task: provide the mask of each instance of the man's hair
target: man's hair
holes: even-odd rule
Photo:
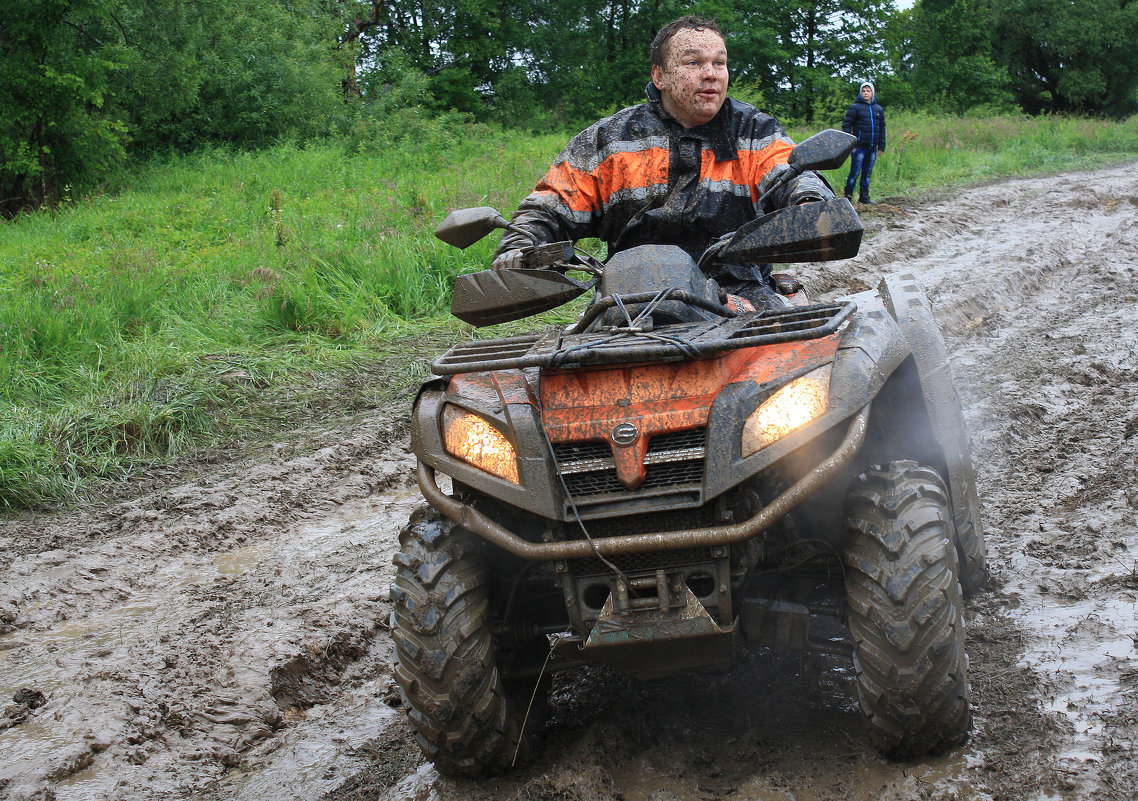
[[[723,32],[715,19],[687,15],[679,18],[661,28],[652,41],[649,52],[651,66],[657,66],[664,67],[672,37],[681,30],[688,29],[700,31],[709,30],[724,38]]]

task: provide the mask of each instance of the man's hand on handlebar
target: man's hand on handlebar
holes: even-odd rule
[[[521,248],[512,248],[496,256],[492,262],[492,268],[496,270],[507,269],[554,269],[563,271],[573,265],[579,264],[571,241],[558,241]]]
[[[492,264],[492,268],[496,270],[505,269],[517,269],[523,267],[523,250],[515,248],[506,251],[494,258]]]

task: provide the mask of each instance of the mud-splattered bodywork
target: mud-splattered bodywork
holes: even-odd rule
[[[561,332],[459,345],[435,364],[443,376],[425,385],[414,407],[413,440],[424,495],[437,510],[500,548],[499,570],[515,596],[531,598],[524,615],[500,623],[539,655],[548,634],[561,665],[597,660],[641,676],[727,664],[739,633],[750,643],[786,648],[824,647],[810,621],[819,613],[840,618],[840,598],[817,590],[820,575],[841,570],[831,557],[843,548],[842,510],[850,480],[869,465],[909,458],[934,467],[947,479],[956,526],[980,528],[967,436],[946,364],[945,350],[923,295],[910,276],[887,276],[877,289],[829,304],[713,322],[689,322],[655,328],[653,336],[567,335]],[[748,421],[778,390],[807,375],[824,375],[829,399],[817,418],[769,443],[748,441]],[[516,452],[516,479],[496,476],[447,451],[443,418],[455,409],[471,413],[497,431]],[[437,474],[451,477],[453,492],[440,489]],[[662,343],[660,337],[677,339],[684,347]],[[622,346],[632,359],[615,357]]]

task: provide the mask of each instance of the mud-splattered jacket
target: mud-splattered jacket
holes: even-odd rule
[[[648,102],[625,109],[590,126],[570,141],[533,192],[522,202],[512,222],[535,236],[538,244],[595,237],[607,242],[609,255],[642,244],[675,244],[697,259],[709,243],[764,212],[807,200],[825,199],[834,196],[826,182],[815,173],[806,173],[792,180],[766,200],[767,209],[758,209],[758,199],[785,164],[794,144],[776,120],[745,103],[728,98],[716,116],[706,124],[686,130],[663,109],[658,89],[648,84]],[[523,235],[507,231],[503,236],[497,253],[531,244]]]

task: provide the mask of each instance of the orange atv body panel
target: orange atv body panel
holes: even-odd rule
[[[645,458],[651,437],[706,425],[712,405],[725,386],[741,381],[753,381],[758,384],[781,380],[791,372],[805,372],[832,360],[838,348],[840,333],[819,339],[776,344],[727,352],[717,357],[687,362],[642,365],[589,371],[546,372],[542,377],[540,389],[543,424],[552,443],[604,441],[612,447],[618,480],[630,490],[639,487],[645,479]],[[623,424],[634,424],[637,435],[628,443],[613,434]]]

